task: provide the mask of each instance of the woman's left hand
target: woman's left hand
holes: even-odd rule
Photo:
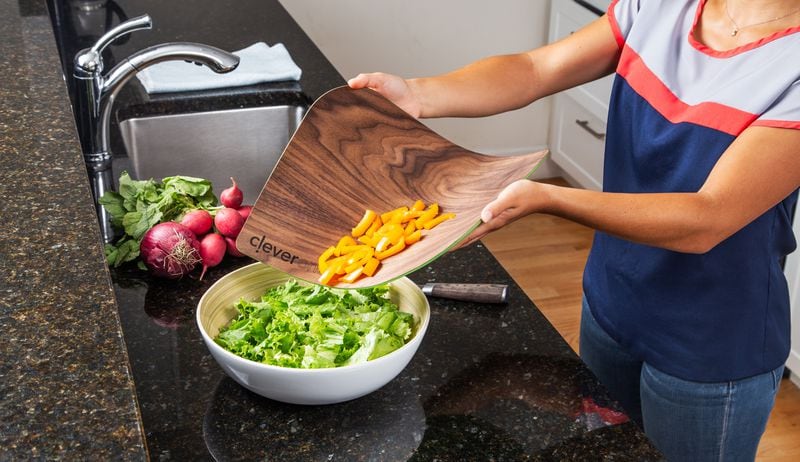
[[[485,206],[481,214],[482,223],[463,241],[455,249],[465,247],[480,239],[487,234],[500,228],[524,216],[537,211],[537,205],[540,193],[537,183],[526,179],[516,181],[505,188],[500,192],[496,199]]]

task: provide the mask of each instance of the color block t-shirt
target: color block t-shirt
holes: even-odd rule
[[[695,192],[702,186],[720,156],[740,133],[752,125],[800,129],[800,26],[723,53],[704,46],[692,36],[706,0],[614,0],[607,15],[622,51],[610,101],[604,168],[604,191],[634,193],[665,192]],[[686,254],[631,242],[597,232],[584,274],[584,292],[594,315],[607,332],[636,356],[662,371],[689,380],[713,382],[740,379],[771,370],[785,362],[790,348],[789,296],[781,260],[796,247],[791,220],[797,197],[797,191],[706,254]]]

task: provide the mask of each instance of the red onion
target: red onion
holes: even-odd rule
[[[141,257],[146,266],[157,276],[174,279],[179,278],[191,272],[200,261],[200,244],[194,233],[185,226],[174,222],[165,222],[156,225],[146,232],[140,244],[140,251]]]

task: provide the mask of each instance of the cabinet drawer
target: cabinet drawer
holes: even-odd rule
[[[602,189],[603,164],[606,126],[605,122],[597,117],[566,94],[560,94],[556,96],[551,137],[553,141],[552,152],[552,160],[583,187],[598,190]]]

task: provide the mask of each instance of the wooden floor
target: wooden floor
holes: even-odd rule
[[[589,229],[566,220],[546,215],[530,215],[484,238],[483,242],[572,347],[578,351],[582,272],[591,242],[593,232]],[[788,462],[800,461],[800,389],[788,379],[784,379],[765,433],[760,445],[757,460],[761,462]],[[550,180],[558,184],[566,184],[560,179]]]

